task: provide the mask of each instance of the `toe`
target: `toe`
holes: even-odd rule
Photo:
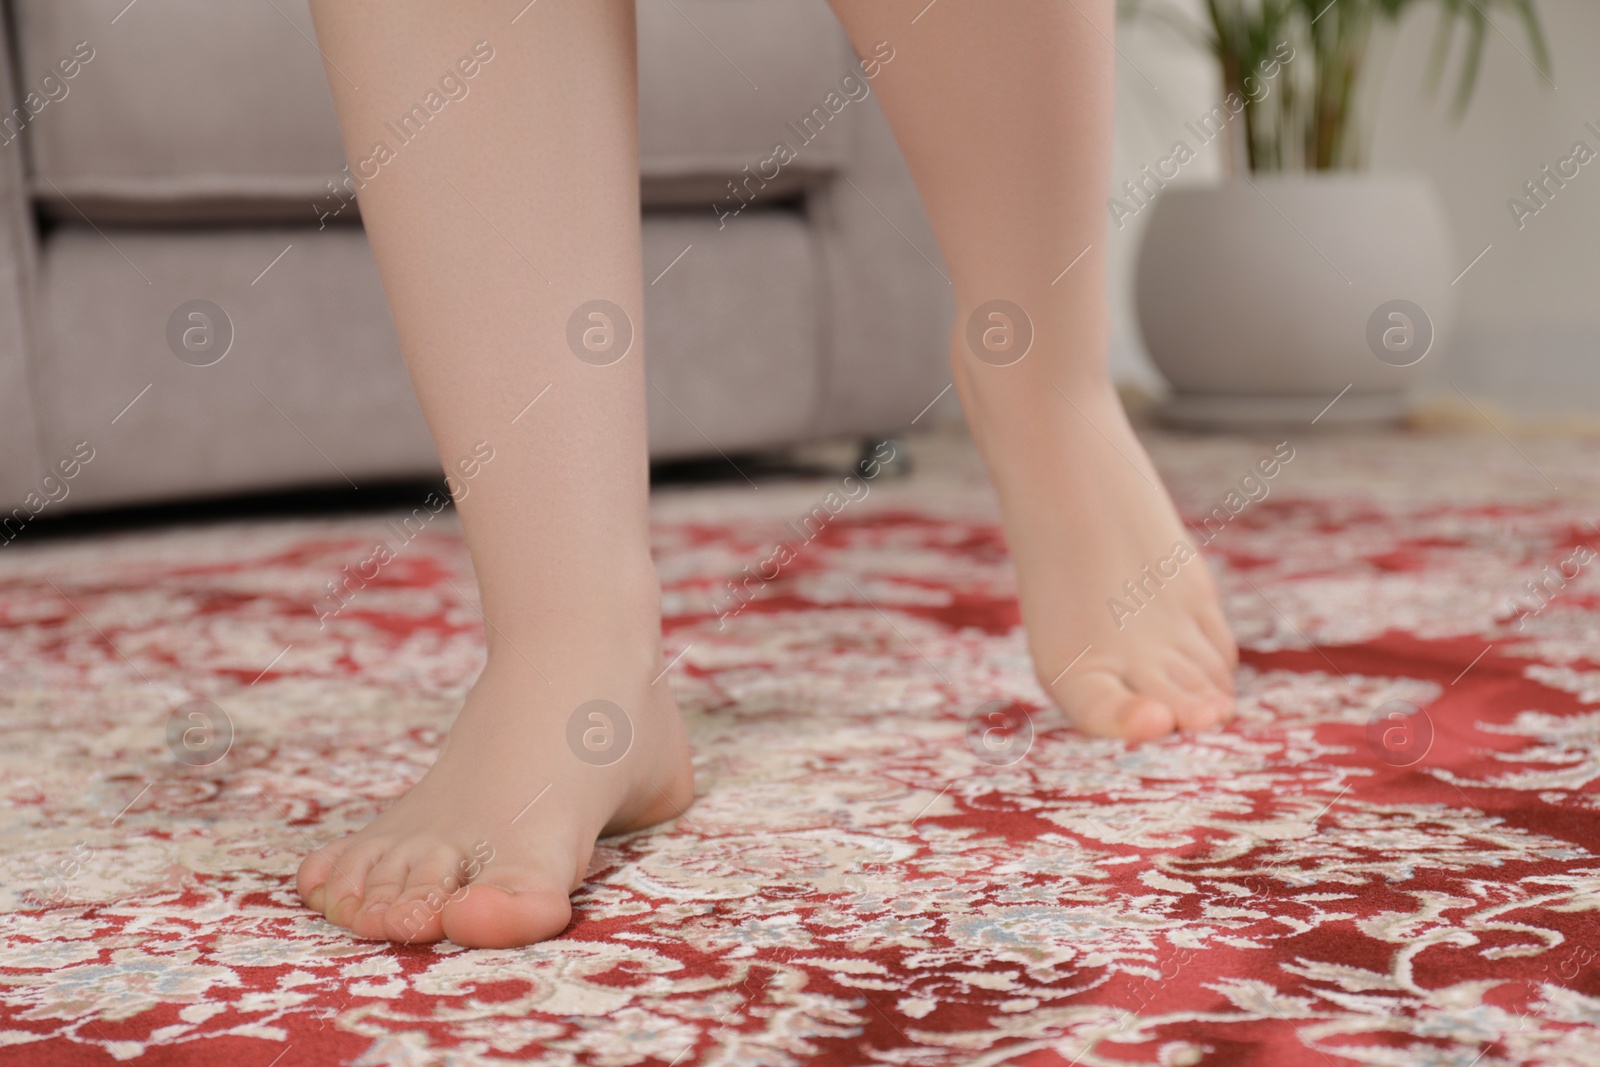
[[[467,947],[501,948],[527,945],[554,937],[565,929],[572,917],[567,887],[545,877],[519,874],[513,869],[489,870],[454,900],[446,903],[441,916],[444,934],[454,943]]]
[[[348,928],[361,906],[367,874],[387,851],[383,841],[355,842],[341,856],[333,867],[325,886],[325,917],[334,924]]]
[[[350,837],[344,837],[312,852],[303,859],[297,871],[297,890],[303,903],[313,910],[321,912],[325,910],[327,892],[326,885],[335,870],[337,863],[350,844]]]
[[[1212,691],[1211,698],[1215,702],[1220,718],[1220,722],[1225,725],[1233,720],[1236,715],[1237,694],[1230,675],[1227,680],[1228,684],[1218,687]]]
[[[350,878],[350,849],[357,844],[357,834],[350,834],[305,856],[294,878],[301,902],[315,912],[327,913],[334,901],[351,893],[360,894],[361,882]]]
[[[1106,671],[1089,671],[1075,677],[1061,679],[1053,692],[1059,706],[1076,727],[1093,736],[1118,738],[1135,742],[1148,740],[1171,733],[1178,727],[1173,711],[1160,701],[1134,691],[1118,676]]]
[[[1206,635],[1203,628],[1197,620],[1191,628],[1188,638],[1182,643],[1182,651],[1204,674],[1217,690],[1230,697],[1235,691],[1233,672],[1236,665],[1229,662]]]
[[[1169,661],[1160,671],[1150,670],[1138,678],[1139,688],[1172,708],[1179,729],[1189,732],[1198,732],[1216,729],[1222,724],[1230,701],[1207,677],[1202,669],[1186,659],[1179,658]]]
[[[384,913],[384,932],[392,940],[409,943],[426,943],[440,940],[445,936],[442,923],[443,910],[451,900],[461,899],[469,890],[464,883],[463,857],[455,849],[438,847],[415,859],[409,867],[405,888]]]
[[[391,849],[373,864],[364,881],[359,909],[350,917],[349,928],[356,936],[370,938],[386,938],[384,916],[387,909],[400,895],[406,887],[410,862],[403,849]]]
[[[1196,685],[1201,675],[1178,658],[1164,661],[1148,662],[1128,672],[1128,681],[1135,691],[1169,708],[1173,717],[1173,729],[1205,729],[1215,724],[1209,720],[1202,692],[1211,687],[1209,682],[1204,686]]]
[[[1222,658],[1230,673],[1238,667],[1239,657],[1237,644],[1229,627],[1218,606],[1211,603],[1197,613],[1196,620],[1202,632],[1210,644]]]
[[[1175,711],[1180,730],[1191,733],[1206,732],[1216,730],[1223,724],[1224,716],[1220,694],[1202,694],[1178,706]]]

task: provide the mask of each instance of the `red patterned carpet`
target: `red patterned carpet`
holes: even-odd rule
[[[723,626],[707,605],[837,484],[827,480],[660,492],[656,508],[674,674],[697,754],[701,796],[683,820],[600,847],[566,935],[526,950],[481,951],[357,942],[299,907],[291,877],[302,852],[362,823],[424,769],[483,655],[473,582],[453,518],[439,517],[320,631],[314,607],[329,582],[395,533],[380,517],[219,525],[13,544],[0,553],[0,784],[4,794],[0,1064],[464,1065],[475,1064],[1028,1064],[1496,1065],[1600,1063],[1600,801],[1600,583],[1582,545],[1600,543],[1595,449],[1575,441],[1306,437],[1269,482],[1239,484],[1272,443],[1156,440],[1156,452],[1192,518],[1223,508],[1208,549],[1244,650],[1240,720],[1224,734],[1131,747],[1078,737],[1043,708],[1017,628],[1013,584],[988,498],[963,452],[937,476],[927,473],[948,442],[921,445],[923,475],[874,484]],[[170,713],[194,699],[214,701],[233,723],[231,749],[208,767],[179,763],[166,741]],[[1032,713],[1032,747],[984,748],[985,711]]]

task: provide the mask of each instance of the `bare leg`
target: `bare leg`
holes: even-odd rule
[[[1018,569],[1023,614],[1038,678],[1073,722],[1091,733],[1140,739],[1218,724],[1230,716],[1235,645],[1222,618],[1212,583],[1114,394],[1107,372],[1108,321],[1104,280],[1106,200],[1112,136],[1113,10],[1109,0],[831,0],[858,52],[866,57],[881,40],[896,50],[873,83],[909,164],[951,271],[958,309],[952,346],[954,380],[1002,501],[1007,536]],[[1031,321],[1032,349],[1011,365],[1016,339]],[[1024,311],[991,317],[983,304],[1005,300]],[[979,345],[969,343],[968,320],[980,311]]]
[[[583,878],[596,835],[644,826],[671,816],[692,799],[692,777],[682,728],[661,671],[658,584],[649,552],[643,361],[639,340],[616,363],[580,359],[568,344],[568,318],[590,299],[612,300],[640,327],[641,299],[633,0],[544,0],[511,23],[515,5],[393,5],[373,0],[313,0],[316,24],[350,160],[366,160],[381,141],[394,152],[360,192],[360,204],[412,379],[456,494],[488,622],[488,659],[435,765],[411,791],[365,829],[309,856],[300,867],[299,887],[305,903],[362,936],[494,946],[523,944],[559,933],[569,920],[568,894]],[[628,716],[633,736],[625,757],[600,767],[623,724],[580,717],[592,743],[584,760],[568,742],[568,721],[579,706],[596,699],[613,702]],[[403,144],[391,126],[430,92],[455,94]]]

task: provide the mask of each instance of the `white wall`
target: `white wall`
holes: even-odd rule
[[[1137,175],[1142,165],[1155,163],[1169,154],[1176,139],[1196,142],[1183,125],[1211,108],[1221,95],[1213,62],[1165,28],[1150,21],[1122,21],[1117,34],[1118,49],[1116,138],[1112,166],[1112,189]],[[1111,356],[1113,373],[1121,381],[1157,390],[1166,388],[1145,353],[1134,314],[1132,285],[1137,252],[1150,213],[1147,209],[1109,230],[1108,265],[1112,328]],[[1177,181],[1216,181],[1224,172],[1220,140],[1198,151],[1197,158],[1183,170]],[[1200,13],[1198,0],[1177,0],[1177,5]]]
[[[1600,125],[1600,6],[1589,0],[1537,0],[1553,56],[1553,88],[1530,66],[1522,28],[1501,11],[1492,16],[1503,34],[1490,31],[1475,98],[1462,121],[1450,118],[1448,83],[1433,97],[1426,89],[1426,65],[1438,10],[1429,3],[1413,11],[1389,44],[1373,128],[1372,168],[1430,173],[1443,195],[1462,268],[1487,246],[1491,249],[1457,284],[1461,318],[1454,346],[1428,367],[1434,389],[1448,393],[1452,386],[1518,414],[1600,414],[1600,157],[1585,167],[1519,230],[1505,203],[1544,167],[1568,156],[1579,139],[1600,155],[1600,136],[1583,124]],[[1185,121],[1213,104],[1219,94],[1209,64],[1155,24],[1123,24],[1120,38],[1118,136],[1113,171],[1115,184],[1165,154]],[[1111,236],[1114,367],[1122,380],[1157,386],[1159,378],[1144,356],[1131,310],[1132,271],[1145,212]],[[1179,180],[1214,180],[1222,172],[1218,141],[1186,169]]]

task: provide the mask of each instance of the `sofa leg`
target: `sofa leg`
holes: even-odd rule
[[[900,479],[912,473],[913,465],[909,449],[904,439],[869,437],[863,439],[855,470],[858,475],[871,479]]]

